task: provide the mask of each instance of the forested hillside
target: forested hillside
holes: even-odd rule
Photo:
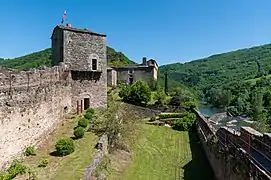
[[[257,122],[260,128],[264,131],[269,131],[268,126],[264,126],[271,123],[271,76],[268,74],[271,74],[271,44],[266,45],[215,55],[202,59],[182,64],[180,63],[166,65],[159,68],[159,79],[161,83],[164,78],[164,72],[168,71],[169,86],[173,87],[179,84],[184,84],[194,89],[199,93],[201,100],[204,100],[214,107],[220,108],[224,108],[235,115],[247,115]]]
[[[244,80],[254,78],[262,75],[271,73],[271,44],[266,44],[268,45],[259,46],[247,49],[243,49],[231,52],[210,56],[210,57],[182,64],[178,63],[161,66],[159,70],[161,79],[166,70],[168,70],[168,75],[169,79],[177,82],[181,82],[196,89],[203,89],[210,86],[213,87],[219,87],[230,82],[235,81]]]
[[[43,66],[47,66],[47,67],[51,66],[51,53],[52,55],[51,48],[50,48],[37,52],[32,53],[25,56],[19,57],[12,59],[5,59],[0,58],[0,66],[17,69],[20,70],[27,70],[33,68],[38,68]],[[125,66],[129,64],[134,64],[136,63],[132,61],[128,58],[122,53],[120,52],[116,52],[113,48],[109,47],[107,47],[107,57],[108,65],[113,67],[120,66]]]

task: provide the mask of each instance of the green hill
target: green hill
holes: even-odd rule
[[[164,73],[167,69],[169,80],[176,83],[181,83],[199,90],[208,87],[219,87],[222,85],[235,81],[242,81],[259,77],[264,74],[266,75],[271,73],[271,44],[270,44],[239,50],[221,54],[214,55],[209,57],[185,63],[178,63],[166,65],[159,67],[159,74],[160,82],[163,77]]]
[[[50,48],[37,52],[32,53],[21,57],[19,57],[12,59],[4,59],[0,58],[0,66],[16,69],[21,70],[27,70],[33,68],[38,68],[43,66],[47,66],[47,67],[51,66],[51,53],[52,55],[51,48]],[[107,47],[107,57],[108,65],[113,67],[120,66],[125,66],[129,64],[134,64],[136,63],[132,61],[128,58],[122,53],[120,52],[116,52],[113,48],[109,47]]]

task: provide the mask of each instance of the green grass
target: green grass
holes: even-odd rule
[[[97,136],[90,132],[86,132],[84,138],[75,141],[76,146],[75,148],[75,152],[67,156],[63,157],[59,157],[50,155],[55,150],[54,146],[57,140],[61,138],[68,137],[73,137],[73,129],[75,126],[77,121],[73,118],[74,119],[68,119],[63,121],[63,124],[60,124],[47,140],[43,144],[40,148],[38,148],[36,152],[37,154],[36,156],[26,157],[24,162],[33,169],[38,171],[38,180],[78,180],[83,177],[85,169],[91,162],[95,152],[96,152],[95,146],[97,142],[98,138]],[[43,168],[39,168],[37,167],[39,163],[42,159],[47,159],[49,162],[47,167]]]
[[[112,176],[116,179],[131,180],[163,180],[182,179],[186,179],[192,176],[193,179],[205,179],[212,180],[212,175],[210,175],[210,168],[208,162],[203,158],[200,157],[204,155],[204,151],[200,152],[200,156],[198,156],[197,160],[202,160],[202,168],[199,162],[195,164],[196,160],[193,160],[193,150],[191,150],[190,136],[188,132],[178,132],[166,127],[153,126],[144,124],[145,125],[141,125],[139,132],[139,137],[133,148],[133,152],[132,159],[130,165],[125,169],[123,173],[119,173],[119,177],[116,178],[116,174],[113,172]],[[193,176],[190,171],[194,171],[193,173],[198,176]],[[201,149],[200,146],[196,148]],[[191,139],[195,140],[194,138]]]

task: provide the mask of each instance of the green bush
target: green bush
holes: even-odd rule
[[[86,113],[89,113],[94,114],[94,109],[90,108],[89,107],[86,111]]]
[[[89,112],[87,112],[84,116],[86,119],[91,120],[93,116],[93,114]]]
[[[40,161],[38,167],[46,167],[48,164],[49,163],[47,159],[44,159]]]
[[[167,103],[165,102],[166,100],[166,94],[162,91],[158,91],[158,92],[154,94],[154,96],[155,104],[159,105],[163,105]]]
[[[74,130],[74,135],[77,139],[82,138],[83,138],[85,131],[85,129],[84,128],[79,126],[80,127],[76,127]]]
[[[119,93],[119,95],[122,99],[125,103],[126,102],[138,105],[145,104],[146,104],[150,101],[151,97],[151,90],[146,82],[142,81],[137,81],[137,82],[130,86],[126,86],[122,87]]]
[[[59,156],[64,156],[72,153],[73,151],[74,153],[75,147],[74,141],[70,138],[65,138],[67,139],[62,139],[58,140],[55,146],[56,151]]]
[[[79,126],[85,128],[88,126],[89,122],[86,118],[81,118],[80,120],[79,118],[78,125]]]
[[[193,113],[186,113],[186,116],[183,117],[179,119],[176,119],[172,124],[172,128],[175,130],[183,131],[187,131],[191,129],[196,119],[196,115]]]
[[[34,146],[31,146],[27,147],[27,148],[25,152],[25,155],[28,156],[35,156],[36,155],[35,148]]]
[[[183,105],[184,107],[188,108],[193,109],[197,107],[197,103],[193,101],[186,101],[188,102],[184,102]]]
[[[185,114],[187,113],[162,113],[160,114],[159,115],[160,120],[161,119],[170,118],[181,118],[187,115]]]
[[[152,116],[149,121],[152,122],[156,120],[156,117],[154,116]]]
[[[9,178],[13,179],[14,178],[18,175],[21,175],[26,173],[27,172],[27,168],[21,161],[15,160],[14,160],[8,170],[8,174],[6,175],[4,179],[7,178],[5,179],[9,180]]]

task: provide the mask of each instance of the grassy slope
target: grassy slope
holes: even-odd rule
[[[37,151],[37,156],[26,157],[25,163],[34,169],[38,171],[38,180],[74,180],[82,178],[84,174],[85,168],[91,163],[93,156],[96,151],[95,146],[97,142],[98,137],[93,134],[87,131],[83,139],[75,141],[76,145],[75,152],[65,157],[60,157],[52,156],[49,154],[55,151],[54,146],[57,140],[61,138],[68,137],[73,137],[73,129],[77,121],[74,119],[67,119],[64,123],[59,125],[56,129]],[[39,168],[37,167],[41,159],[47,159],[49,162],[48,166],[44,168]]]
[[[140,135],[138,140],[135,144],[133,148],[132,162],[124,172],[123,175],[119,173],[119,177],[116,177],[116,174],[111,174],[114,178],[126,180],[126,179],[133,180],[148,180],[146,179],[156,180],[189,179],[198,180],[205,179],[212,180],[213,178],[208,163],[204,157],[204,153],[201,148],[200,144],[196,143],[197,139],[194,137],[190,137],[188,132],[180,132],[174,131],[170,128],[153,126],[147,125],[141,125],[139,132]],[[195,154],[197,154],[196,161],[194,156],[195,149],[200,150]],[[190,143],[192,138],[193,143]]]

